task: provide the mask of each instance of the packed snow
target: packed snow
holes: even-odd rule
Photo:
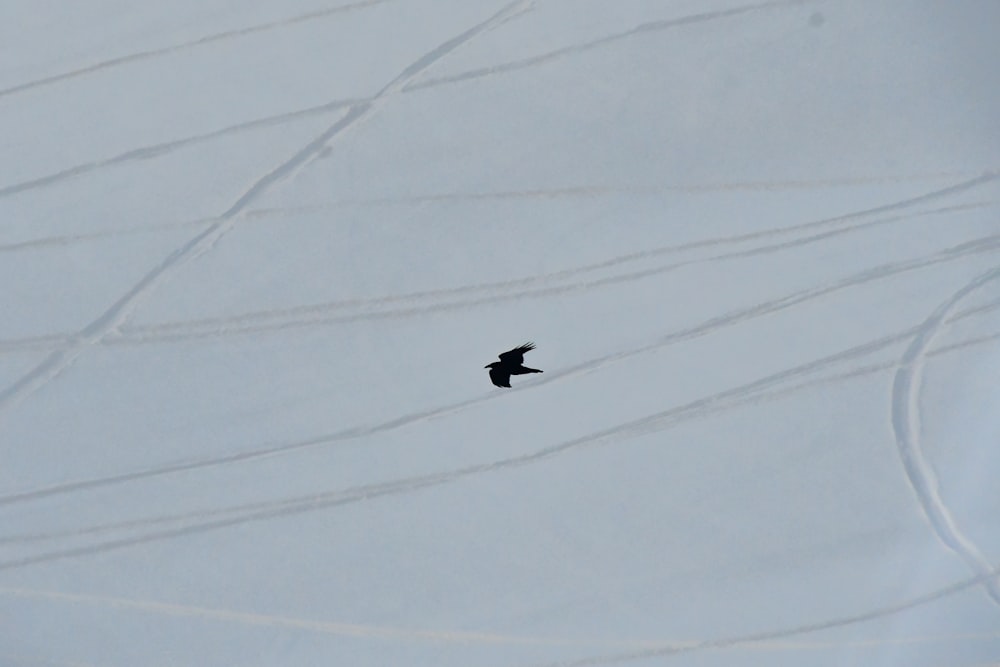
[[[1000,105],[998,82],[1000,3],[989,0],[353,0],[189,0],[155,3],[8,1],[0,50],[0,437],[0,665],[56,667],[304,666],[573,667],[614,665],[981,667],[1000,663]],[[484,364],[529,339],[538,345],[525,362],[545,373],[513,377],[511,390],[491,386]]]

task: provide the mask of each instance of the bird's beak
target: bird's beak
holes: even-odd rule
[[[484,367],[484,368],[488,368],[491,366],[487,365],[485,366]]]

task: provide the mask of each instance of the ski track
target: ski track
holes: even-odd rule
[[[891,421],[901,461],[908,481],[918,500],[920,507],[940,541],[959,556],[976,575],[983,576],[992,570],[992,566],[975,544],[963,534],[941,494],[939,482],[932,466],[925,456],[921,445],[920,396],[927,353],[934,338],[941,332],[949,315],[964,298],[993,281],[1000,279],[1000,268],[996,268],[971,281],[956,292],[930,315],[923,324],[902,357],[892,385],[891,406]],[[994,578],[985,578],[983,584],[992,601],[1000,606],[1000,581]]]
[[[292,443],[283,443],[211,458],[180,462],[123,474],[73,482],[0,496],[0,506],[69,492],[134,481],[145,478],[252,460],[387,432],[419,422],[458,412],[486,401],[499,399],[504,395],[492,392],[471,399],[400,416],[375,425],[354,427],[332,434],[326,434]],[[701,335],[748,318],[761,309],[757,306],[748,310],[709,320],[697,326],[680,330],[645,346],[589,360],[562,370],[549,372],[546,378],[537,379],[522,386],[517,391],[531,390],[544,384],[591,371],[599,367]],[[828,287],[801,292],[770,302],[770,309],[764,308],[764,315],[776,308],[787,307],[803,300],[817,291],[837,289],[854,284],[861,278],[868,277],[875,269]],[[897,342],[917,331],[911,330],[879,342],[879,347]],[[997,336],[977,337],[975,344],[990,342]],[[959,312],[953,319],[965,317],[965,312]],[[968,344],[958,344],[950,349],[958,349]]]
[[[101,168],[139,159],[147,159],[179,148],[236,132],[276,124],[297,118],[332,111],[340,108],[373,102],[383,96],[384,91],[371,98],[344,102],[336,102],[243,123],[219,130],[174,141],[131,150],[114,157],[90,162],[61,170],[57,172],[0,188],[0,197],[54,184]],[[355,9],[381,4],[391,0],[365,0],[365,1],[308,13],[292,18],[220,33],[177,45],[127,55],[61,74],[17,85],[0,91],[0,98],[17,93],[75,78],[105,69],[182,51],[207,44],[326,17]],[[656,21],[641,25],[625,33],[601,39],[591,45],[561,50],[566,53],[589,48],[636,34],[758,10],[773,5],[798,4],[807,0],[783,0],[775,2],[665,21]],[[415,88],[407,86],[415,74],[394,87],[393,93],[404,93]],[[515,13],[502,18],[496,25],[501,25],[520,14]]]
[[[413,317],[492,304],[580,292],[645,279],[689,266],[744,258],[776,252],[813,243],[837,236],[903,220],[967,210],[967,206],[958,206],[878,219],[844,228],[824,232],[785,242],[670,263],[645,269],[561,285],[531,288],[513,292],[498,288],[484,288],[485,296],[440,301],[426,305],[405,305],[401,307],[390,307],[401,301],[415,301],[417,297],[393,296],[359,302],[361,312],[342,314],[337,312],[351,307],[349,302],[342,301],[283,309],[262,311],[231,317],[206,319],[123,329],[104,342],[109,345],[163,343],[255,333],[280,331],[295,328],[336,325],[362,321]],[[560,280],[567,272],[522,280],[542,283]],[[572,271],[576,274],[598,270],[607,266],[607,261]],[[451,289],[469,293],[471,287]],[[443,289],[431,293],[441,296]]]
[[[506,290],[553,282],[663,255],[678,254],[701,249],[743,243],[757,239],[790,235],[811,229],[825,227],[877,213],[908,207],[969,189],[995,180],[997,176],[990,174],[910,199],[834,217],[787,227],[779,227],[752,233],[697,241],[627,254],[587,265],[520,279],[365,299],[350,299],[290,308],[259,311],[231,317],[200,319],[149,326],[120,328],[113,335],[101,339],[98,344],[138,344],[177,341],[274,330],[305,326],[318,326],[370,319],[416,316],[442,310],[452,310],[522,298],[535,298],[591,289],[646,278],[688,265],[733,259],[782,250],[849,232],[860,231],[879,225],[933,215],[939,215],[989,206],[992,202],[978,202],[918,211],[903,215],[892,216],[782,243],[685,261],[635,272],[620,274],[586,282],[511,293]],[[62,333],[0,341],[0,354],[36,350],[66,349],[78,343],[79,334]],[[369,309],[426,299],[431,300],[431,305],[409,307],[388,311],[331,317],[326,314],[349,309]],[[488,295],[484,298],[440,302],[441,298],[481,293]],[[987,312],[997,306],[985,304],[978,311]],[[186,224],[215,224],[211,219]]]
[[[189,145],[216,138],[231,133],[279,123],[305,116],[328,112],[351,104],[347,102],[334,102],[328,104],[244,123],[217,131],[143,148],[133,149],[115,157],[94,161],[0,188],[0,197],[54,184],[101,168],[137,159],[145,159]],[[362,2],[308,13],[293,18],[221,33],[178,45],[123,56],[73,71],[22,84],[0,91],[0,97],[71,79],[105,69],[163,55],[170,54],[207,44],[329,16],[351,10],[381,4],[391,0],[367,0]],[[585,50],[640,33],[755,11],[772,6],[799,4],[808,0],[781,0],[774,2],[670,20],[645,23],[627,32],[604,38],[588,45],[561,50],[559,56],[579,50]],[[408,80],[395,88],[394,93],[405,93],[417,88],[408,85]],[[380,97],[381,93],[372,98],[354,101],[355,105],[371,102]],[[497,27],[519,15],[513,13],[497,22]],[[433,85],[452,82],[444,78]],[[452,78],[457,81],[468,77]]]
[[[282,629],[291,629],[335,636],[380,640],[468,645],[545,646],[578,648],[637,649],[670,646],[690,649],[705,640],[613,640],[542,637],[464,631],[432,630],[317,620],[148,600],[99,595],[16,588],[0,588],[0,595],[84,606],[132,610],[142,613]],[[974,640],[994,640],[999,634],[966,634],[894,638],[856,641],[755,641],[750,648],[777,651],[811,650],[827,648],[866,647],[907,644],[927,644]]]
[[[757,645],[800,635],[857,624],[888,617],[932,603],[967,590],[1000,575],[1000,567],[988,572],[895,604],[862,613],[776,630],[731,637],[690,642],[661,642],[656,646],[576,660],[548,663],[543,667],[581,667],[614,664],[644,659],[673,656],[684,653],[731,648],[747,645]],[[236,612],[220,611],[216,614],[203,608],[107,598],[105,602],[116,600],[118,605],[186,616],[216,616],[223,620],[250,622],[260,625],[301,627],[301,623],[283,619]],[[52,593],[47,596],[65,601],[92,602],[98,596],[84,596],[62,593]],[[40,597],[46,595],[19,589],[0,589],[3,594]],[[329,632],[335,628],[316,626],[314,621],[306,621],[312,626],[307,629]],[[341,631],[365,627],[349,625],[335,629]],[[454,641],[455,637],[444,636],[439,641]],[[412,636],[399,637],[395,638],[412,639]]]
[[[229,516],[246,516],[257,511],[284,508],[297,508],[308,511],[315,502],[342,496],[343,490],[319,493],[276,500],[254,502],[226,507],[220,507],[149,517],[144,517],[59,531],[8,535],[0,538],[0,545],[25,545],[33,543],[58,541],[116,533],[168,524],[189,523],[189,527],[199,527],[189,522],[203,521],[207,518]],[[880,362],[833,375],[812,379],[746,396],[742,400],[719,404],[691,414],[690,418],[701,418],[736,408],[793,395],[807,389],[871,375],[897,368],[896,362]],[[5,497],[3,505],[40,499],[45,497],[107,486],[177,471],[172,468],[131,475],[61,485]],[[318,444],[330,444],[336,440],[331,437]],[[214,462],[203,467],[222,464]]]
[[[968,178],[968,173],[951,172],[891,176],[875,176],[807,181],[773,181],[664,185],[644,187],[612,186],[583,186],[543,190],[440,194],[346,200],[311,206],[268,208],[254,208],[243,212],[244,219],[261,220],[278,217],[293,217],[306,213],[333,211],[345,208],[402,204],[418,205],[454,201],[499,201],[511,199],[552,199],[566,197],[596,197],[614,194],[655,194],[676,192],[774,191],[796,189],[803,190],[886,183],[907,183],[932,180]],[[280,114],[215,130],[210,133],[131,150],[112,158],[74,167],[64,171],[88,170],[133,159],[146,159],[160,156],[177,148],[211,138],[245,130],[253,126],[263,126],[332,111],[357,104],[365,100],[351,99]],[[138,227],[133,226],[107,229],[84,234],[62,234],[0,244],[0,252],[15,252],[50,246],[62,246],[121,236],[196,226],[206,226],[218,221],[218,217],[168,222]],[[970,202],[969,207],[986,207],[997,203],[992,201]],[[55,174],[41,178],[50,179]]]
[[[279,123],[305,116],[329,112],[342,107],[374,101],[382,94],[367,99],[332,103],[241,123],[228,128],[152,146],[133,149],[114,157],[94,161],[0,188],[0,197],[56,183],[101,168],[137,159],[147,159],[192,144],[216,138],[231,133]],[[281,20],[215,34],[180,44],[126,55],[60,74],[16,85],[0,91],[0,98],[22,92],[72,79],[106,69],[164,55],[168,55],[204,45],[309,21],[384,3],[392,0],[365,0],[356,3],[328,8]],[[638,34],[756,11],[773,7],[802,4],[810,0],[776,0],[771,2],[739,8],[641,24],[631,30],[606,37],[586,44],[568,48],[530,59],[443,79],[435,79],[416,86],[408,79],[393,92],[404,93],[417,89],[519,68],[579,51],[583,51]],[[520,14],[512,14],[501,19],[496,25],[502,25]]]
[[[98,667],[93,663],[87,663],[76,661],[68,662],[12,655],[0,655],[0,663],[6,667]]]
[[[249,130],[281,124],[292,120],[331,112],[342,109],[353,109],[373,103],[385,96],[402,92],[401,86],[428,66],[424,65],[411,73],[404,72],[405,80],[396,82],[391,91],[384,90],[372,97],[337,101],[248,121],[217,130],[180,139],[130,150],[113,157],[96,160],[0,188],[0,197],[19,193],[41,187],[47,186],[103,168],[131,161],[153,158],[190,145]],[[365,0],[365,1],[312,12],[295,17],[248,28],[221,33],[182,44],[120,57],[67,73],[23,84],[0,91],[0,97],[65,80],[104,69],[157,56],[169,54],[222,40],[287,26],[352,10],[382,4],[393,0]],[[505,22],[518,14],[503,16],[492,28]],[[429,62],[437,61],[437,56]]]
[[[24,536],[26,542],[79,537],[172,523],[184,525],[68,548],[58,549],[0,563],[0,570],[18,568],[39,563],[100,553],[177,537],[342,506],[386,496],[393,496],[418,491],[480,474],[511,469],[535,463],[587,446],[602,445],[665,430],[688,420],[702,418],[722,411],[794,394],[806,388],[857,378],[896,368],[898,361],[881,362],[825,377],[808,379],[796,385],[781,387],[786,383],[832,366],[859,358],[903,342],[920,332],[914,327],[760,379],[651,415],[526,454],[469,466],[455,470],[421,475],[351,488],[163,516],[142,518],[62,532]],[[151,477],[178,471],[212,466],[233,461],[218,459],[51,487],[4,497],[0,504],[9,504]],[[333,442],[332,436],[284,446],[283,451]],[[278,452],[257,450],[255,458]],[[18,543],[17,536],[9,536],[4,543]],[[238,460],[249,460],[250,456],[242,455]]]
[[[334,434],[325,435],[294,443],[261,448],[228,456],[182,463],[115,476],[58,485],[0,497],[0,504],[7,505],[80,490],[91,489],[172,473],[261,458],[343,440],[363,437],[395,429],[408,424],[440,416],[486,400],[492,400],[499,395],[491,393],[472,400],[405,416],[373,426],[351,429]],[[768,378],[767,385],[823,368],[827,364],[851,359],[871,353],[904,340],[916,330],[886,337],[814,362]],[[266,508],[272,506],[273,502],[222,509],[223,513],[248,509]],[[681,411],[715,402],[720,397],[714,396],[682,407]],[[317,499],[313,496],[293,498],[280,504],[299,503]],[[201,513],[168,518],[170,521],[201,515]],[[740,393],[747,391],[747,387],[740,387]]]
[[[923,509],[941,541],[958,554],[975,573],[973,577],[909,600],[860,614],[773,631],[711,640],[654,642],[606,642],[506,636],[471,632],[428,631],[306,620],[154,602],[0,588],[0,593],[92,604],[96,602],[151,612],[369,638],[434,642],[626,648],[627,652],[552,663],[548,667],[586,667],[773,642],[784,638],[874,620],[922,606],[980,585],[1000,605],[1000,574],[958,529],[940,494],[935,474],[920,449],[919,396],[927,357],[999,339],[1000,334],[984,336],[930,351],[931,342],[947,322],[996,308],[995,302],[949,317],[962,298],[1000,276],[997,268],[960,289],[919,327],[868,343],[709,397],[528,454],[450,471],[359,487],[327,494],[199,512],[197,516],[238,514],[198,524],[3,562],[0,570],[105,551],[193,533],[419,490],[481,473],[517,467],[581,447],[645,434],[691,418],[824,382],[896,368],[892,397],[892,421],[904,468]],[[64,345],[23,378],[0,393],[0,412],[60,374],[89,346],[101,344],[127,321],[139,301],[176,269],[212,248],[256,198],[316,158],[323,148],[346,129],[370,115],[384,96],[515,70],[591,49],[638,34],[779,7],[803,4],[807,0],[784,0],[642,24],[629,31],[512,63],[417,83],[412,81],[437,60],[484,30],[512,19],[532,5],[524,0],[510,4],[491,19],[450,40],[411,65],[371,100],[337,102],[243,123],[204,134],[142,148],[0,189],[0,197],[47,185],[107,166],[147,158],[231,133],[346,108],[347,114],[289,159],[254,183],[218,220],[167,257],[96,320],[72,337],[55,335],[2,343],[13,347],[35,343]],[[655,345],[589,362],[526,387],[536,386],[706,332],[726,322],[730,324],[770,312],[837,289],[971,254],[996,250],[997,236],[988,236],[923,258],[872,269],[849,279],[713,319],[695,328],[668,336]],[[458,410],[491,398],[492,394],[451,406],[285,446],[99,480],[92,480],[0,498],[4,504],[212,465],[219,465],[371,434]],[[62,74],[0,90],[0,98],[112,67],[389,1],[367,0],[256,26],[220,33],[181,44],[128,55]],[[916,334],[899,362],[878,364],[775,391],[771,388],[830,365],[896,344]],[[778,244],[553,289],[582,289],[661,273],[690,263],[761,254],[847,232],[850,228]],[[499,283],[382,298],[383,302],[501,288]],[[634,254],[588,267],[560,272],[570,275],[677,250],[677,247]],[[10,657],[21,664],[90,666]],[[956,188],[966,189],[998,177],[989,173]],[[741,241],[781,232],[771,230],[742,236]],[[288,310],[344,307],[344,302]],[[551,278],[541,277],[507,282],[524,284]],[[154,519],[161,522],[192,518],[188,515]],[[909,217],[899,216],[858,226],[863,227]],[[129,526],[150,526],[150,520],[135,520]],[[915,215],[933,214],[963,208],[953,207]],[[513,294],[501,298],[523,298],[532,294]],[[465,307],[455,304],[436,304],[440,308]],[[0,247],[0,251],[32,244]],[[830,224],[830,220],[805,225]]]
[[[622,648],[641,646],[651,642],[604,641],[591,639],[572,639],[507,635],[484,632],[429,630],[378,625],[315,620],[172,603],[116,597],[10,588],[0,588],[0,595],[118,609],[127,609],[146,613],[283,629],[299,630],[328,635],[366,639],[470,645],[553,646]]]
[[[261,24],[216,33],[174,45],[132,53],[102,61],[77,69],[19,84],[0,90],[0,98],[5,97],[74,79],[100,71],[157,57],[176,53],[226,40],[286,27],[297,24],[324,18],[354,10],[382,4],[392,0],[362,0],[346,5],[339,5]]]
[[[628,253],[598,262],[539,276],[516,280],[413,293],[377,298],[376,302],[406,300],[444,295],[460,294],[472,291],[490,290],[521,286],[570,277],[626,263],[694,250],[727,245],[792,234],[816,228],[836,225],[865,217],[898,211],[966,192],[1000,180],[1000,171],[987,171],[974,177],[912,197],[881,205],[836,216],[785,227],[777,227],[746,233],[713,238]],[[337,303],[364,304],[373,300],[356,300]],[[248,217],[254,216],[255,211],[249,211]]]
[[[155,517],[149,517],[56,532],[0,536],[0,544],[25,544],[90,536],[138,528],[244,513],[248,511],[303,506],[303,502],[312,503],[340,492],[319,496],[313,495],[276,501],[268,501]],[[149,477],[257,458],[287,451],[324,444],[331,444],[337,440],[365,435],[354,430],[283,446],[279,449],[272,448],[257,450],[233,457],[182,464],[128,474],[54,486],[11,495],[0,498],[0,505],[18,503],[56,495],[138,480]],[[778,399],[814,387],[858,378],[901,368],[897,360],[872,364],[828,376],[806,380],[797,384],[780,387],[748,396],[743,401],[714,405],[712,412]],[[909,330],[854,349],[854,357],[859,357],[900,342],[919,332],[917,328]],[[973,338],[929,351],[926,356],[932,357],[999,340],[1000,333]],[[395,420],[369,430],[369,434],[377,432],[383,427],[395,428],[403,424],[405,420]],[[800,367],[796,374],[809,373],[808,369]],[[708,413],[693,416],[704,418]]]
[[[679,266],[745,256],[739,252],[684,262],[666,267],[615,276],[588,283],[560,287],[561,292],[530,290],[510,294],[509,290],[561,281],[578,276],[656,257],[797,234],[809,230],[835,226],[873,215],[898,211],[977,188],[997,180],[1000,174],[988,172],[976,177],[913,197],[871,208],[791,226],[771,228],[750,233],[713,238],[629,253],[598,262],[546,274],[511,280],[363,299],[342,300],[283,309],[259,311],[231,317],[210,318],[142,327],[130,327],[116,333],[115,337],[102,339],[101,344],[159,342],[279,329],[295,326],[312,326],[330,324],[331,318],[315,319],[316,315],[352,308],[363,309],[423,300],[437,300],[469,294],[499,294],[486,302],[481,299],[439,303],[437,308],[455,309],[527,296],[542,296],[640,279],[668,271]],[[0,341],[0,354],[27,350],[61,348],[73,345],[74,334],[65,333]],[[988,206],[992,202],[976,202],[915,212],[845,227],[844,232],[862,230],[873,226],[920,217],[955,212]],[[403,308],[396,317],[417,316],[433,306]],[[774,248],[781,249],[826,238],[822,235],[807,237],[802,241],[782,243]],[[361,314],[358,319],[391,317],[396,314]],[[219,219],[183,223],[187,224],[217,224]],[[767,246],[748,251],[756,253],[767,251]],[[334,317],[332,323],[343,321]]]
[[[672,657],[681,654],[710,650],[716,650],[780,639],[852,625],[888,617],[932,603],[972,588],[1000,574],[1000,568],[994,568],[988,573],[970,578],[905,601],[866,612],[812,623],[789,628],[731,637],[701,641],[689,646],[678,646],[668,643],[660,647],[636,651],[565,661],[547,663],[540,667],[589,667],[622,663],[647,659]]]
[[[467,81],[527,68],[594,49],[638,35],[706,22],[719,20],[774,9],[805,5],[809,0],[772,0],[774,1],[752,4],[723,10],[700,13],[669,19],[664,19],[643,23],[628,30],[616,33],[587,42],[566,47],[528,58],[474,70],[454,75],[428,79],[408,85],[405,90],[410,91]]]
[[[204,219],[155,224],[139,227],[132,226],[109,229],[79,234],[65,234],[42,237],[0,245],[0,252],[14,252],[48,247],[67,246],[79,243],[85,243],[104,239],[193,227],[204,227],[217,222],[217,218]]]
[[[104,168],[159,157],[179,149],[231,135],[267,127],[279,125],[292,121],[319,115],[329,114],[356,106],[359,100],[338,100],[320,105],[243,122],[215,130],[174,140],[132,149],[112,157],[93,161],[64,169],[57,172],[0,188],[0,198],[56,184]],[[12,246],[2,246],[0,250],[28,245],[25,243]],[[177,223],[178,226],[193,224],[189,223]]]
[[[52,334],[46,335],[11,339],[0,341],[0,354],[21,352],[37,350],[51,351],[54,349],[62,349],[70,347],[74,344],[75,334]]]
[[[975,307],[969,308],[962,312],[960,317],[956,315],[948,320],[949,322],[990,313],[1000,308],[1000,299],[996,299]]]
[[[42,363],[0,392],[0,414],[44,386],[68,368],[84,350],[101,342],[104,338],[124,324],[141,301],[172,273],[188,262],[208,251],[233,227],[238,217],[255,199],[292,175],[344,131],[368,116],[378,107],[381,97],[395,92],[408,81],[468,41],[513,15],[528,10],[532,5],[531,0],[514,0],[488,19],[438,46],[408,66],[370,101],[350,107],[344,116],[287,160],[259,179],[221,215],[219,220],[172,253],[115,303],[75,337],[73,346],[53,352]]]
[[[541,200],[574,197],[600,197],[619,194],[634,195],[654,195],[666,193],[760,192],[832,188],[876,184],[894,184],[968,177],[968,172],[917,173],[892,176],[866,176],[810,180],[780,181],[756,181],[649,185],[645,186],[613,185],[587,185],[519,190],[441,193],[347,199],[311,205],[256,208],[247,213],[247,218],[288,217],[308,213],[320,213],[350,207],[463,202],[519,200]]]
[[[470,299],[445,301],[434,304],[344,315],[328,315],[353,306],[369,308],[408,300],[406,296],[391,296],[368,301],[341,301],[328,304],[258,312],[230,318],[215,318],[142,327],[121,328],[99,342],[103,345],[127,345],[176,342],[197,339],[344,323],[365,320],[411,317],[527,298],[537,298],[589,290],[642,279],[669,272],[685,266],[760,255],[814,242],[839,235],[901,220],[968,210],[968,205],[917,212],[909,215],[881,219],[844,229],[831,231],[787,242],[674,263],[633,272],[619,274],[599,279]],[[71,347],[77,338],[71,334],[54,334],[0,341],[0,354],[34,350]],[[558,281],[557,273],[542,277],[534,277],[511,282],[535,282]],[[465,293],[478,288],[465,287],[431,292],[422,294]],[[580,273],[598,269],[585,267],[561,273]]]

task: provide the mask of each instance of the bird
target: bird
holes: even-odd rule
[[[529,342],[518,347],[498,355],[500,361],[491,363],[484,367],[490,369],[489,374],[492,383],[498,387],[510,388],[510,376],[533,373],[540,373],[544,371],[523,366],[525,352],[535,349],[535,343]]]

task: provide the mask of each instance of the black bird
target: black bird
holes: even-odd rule
[[[484,367],[490,369],[489,374],[491,381],[495,386],[510,388],[510,376],[533,373],[542,373],[543,371],[523,366],[525,352],[535,349],[534,343],[529,342],[499,355],[500,362],[494,362]]]

